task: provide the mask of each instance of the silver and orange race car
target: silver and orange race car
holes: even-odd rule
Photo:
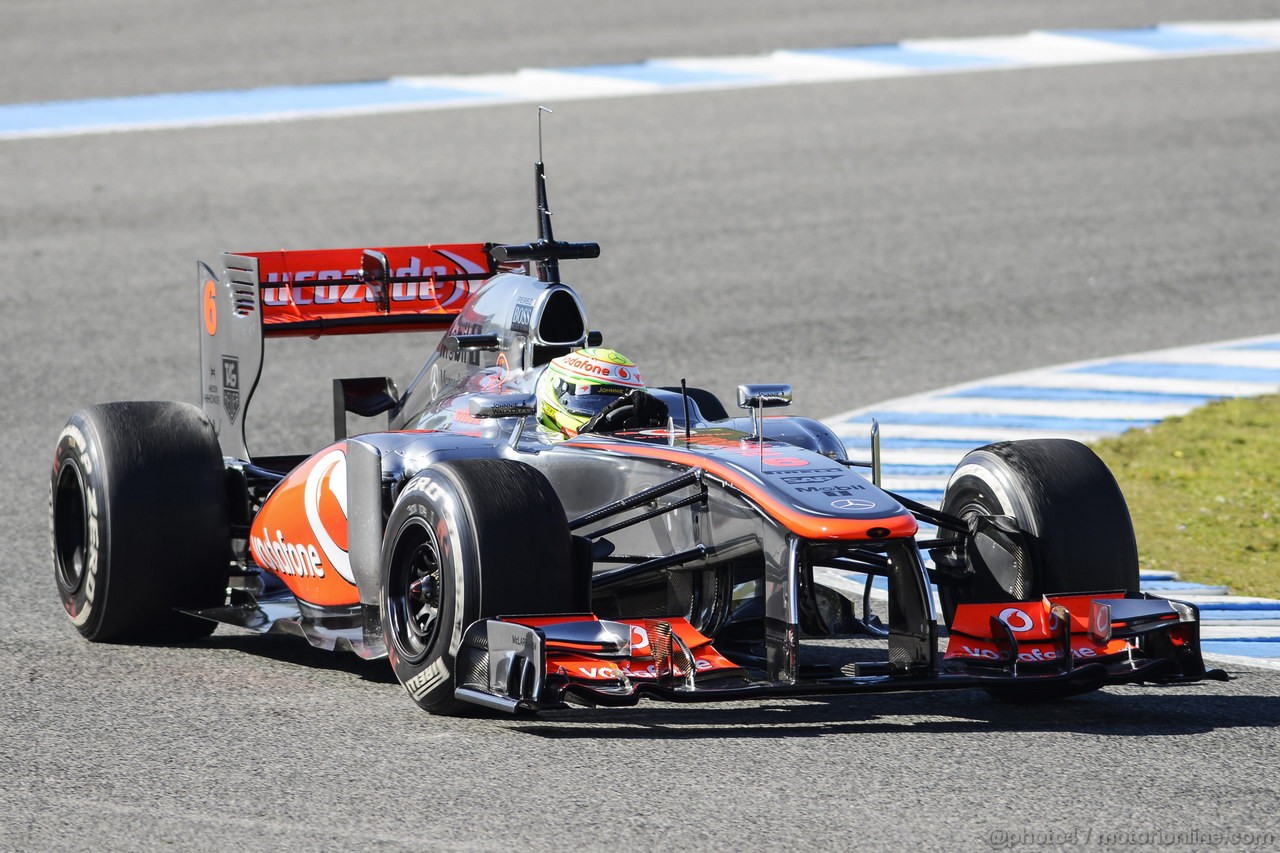
[[[292,632],[318,647],[389,659],[400,682],[422,709],[443,714],[484,707],[511,712],[584,705],[631,705],[644,696],[681,702],[972,687],[1009,699],[1053,698],[1119,684],[1226,677],[1204,669],[1195,606],[1139,593],[1136,544],[1124,499],[1106,466],[1084,445],[1059,439],[1007,442],[974,449],[957,466],[938,510],[881,489],[877,436],[868,460],[850,460],[839,438],[817,420],[775,416],[791,399],[789,385],[742,384],[734,418],[709,391],[684,385],[636,390],[618,399],[567,440],[539,425],[533,388],[549,361],[599,343],[576,292],[560,280],[560,261],[598,256],[599,246],[554,239],[541,161],[535,166],[539,237],[518,246],[487,243],[223,254],[216,264],[199,264],[200,407],[178,402],[111,402],[74,413],[57,441],[49,494],[57,590],[72,624],[90,641],[190,641],[224,623],[257,632]],[[260,375],[266,338],[428,330],[444,334],[405,394],[385,377],[334,379],[334,443],[296,456],[250,454],[244,425]],[[348,415],[386,419],[386,429],[348,436]]]

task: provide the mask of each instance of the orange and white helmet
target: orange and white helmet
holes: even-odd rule
[[[620,398],[645,387],[638,368],[631,360],[611,349],[597,347],[579,350],[552,360],[539,379],[536,388],[539,423],[568,437],[572,437],[595,415]]]

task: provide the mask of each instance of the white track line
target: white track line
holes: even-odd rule
[[[1145,29],[1042,32],[980,38],[912,40],[890,45],[778,51],[752,56],[658,58],[631,64],[518,70],[513,72],[472,75],[401,76],[379,81],[165,94],[0,106],[0,140],[363,116],[384,113],[458,109],[513,104],[850,81],[1211,56],[1280,50],[1280,20],[1167,24]]]

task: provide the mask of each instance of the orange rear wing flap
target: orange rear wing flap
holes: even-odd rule
[[[243,418],[260,376],[265,338],[444,330],[451,325],[469,296],[498,270],[491,242],[389,247],[233,253],[222,253],[219,270],[203,262],[198,264],[201,354],[201,400],[226,456],[248,460]]]

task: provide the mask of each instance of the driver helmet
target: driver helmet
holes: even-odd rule
[[[538,420],[542,425],[567,437],[575,436],[587,421],[620,398],[645,387],[638,368],[630,359],[611,349],[598,347],[579,350],[552,360],[539,378],[536,389]]]

